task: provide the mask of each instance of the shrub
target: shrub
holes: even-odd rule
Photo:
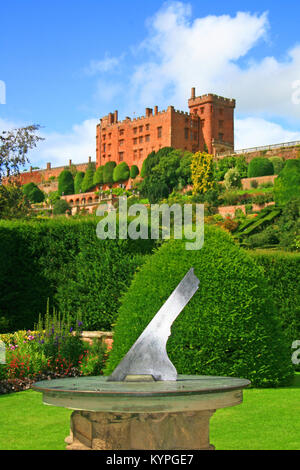
[[[84,178],[85,174],[84,172],[77,172],[74,179],[74,190],[75,194],[79,194],[81,189],[82,182]]]
[[[45,197],[44,193],[39,188],[35,183],[27,183],[29,184],[25,184],[22,188],[23,192],[28,198],[31,203],[39,203],[44,201]]]
[[[113,174],[113,178],[114,182],[122,183],[128,180],[130,176],[130,170],[128,165],[126,162],[122,162],[114,168]]]
[[[88,191],[92,188],[94,187],[94,175],[96,170],[95,168],[95,164],[93,163],[89,163],[85,174],[81,184],[81,189],[83,193],[87,192]]]
[[[252,180],[250,184],[251,186],[251,188],[256,189],[258,188],[258,184],[257,180]]]
[[[139,170],[137,166],[138,165],[132,165],[130,169],[130,178],[135,179],[139,174]]]
[[[254,260],[263,267],[265,276],[272,290],[272,296],[285,333],[287,337],[287,342],[291,346],[293,341],[300,339],[300,293],[299,289],[300,267],[300,254],[293,254],[281,252],[260,251],[250,252]],[[299,365],[298,370],[300,369]]]
[[[104,166],[103,173],[103,183],[106,184],[111,184],[115,181],[113,181],[113,176],[114,168],[116,167],[116,163],[112,161],[108,161]]]
[[[1,329],[2,333],[22,329],[32,329],[40,313],[45,311],[48,297],[50,301],[50,309],[54,305],[60,311],[60,300],[65,294],[64,307],[71,304],[70,313],[74,319],[80,305],[84,305],[93,321],[93,325],[100,330],[108,327],[106,317],[111,318],[116,315],[119,300],[123,292],[124,285],[128,286],[134,271],[134,259],[137,263],[137,255],[143,255],[139,260],[143,262],[145,254],[151,253],[154,244],[153,240],[100,240],[96,236],[97,219],[92,217],[75,219],[62,217],[50,220],[14,221],[0,221],[0,309]],[[95,292],[97,300],[101,297],[101,285],[103,285],[102,303],[97,305],[97,301],[93,298]],[[68,292],[66,286],[72,285],[72,292]],[[124,268],[124,272],[118,268],[118,264]],[[76,286],[77,280],[79,284],[78,290]],[[84,327],[88,329],[87,322]]]
[[[214,167],[213,156],[206,153],[197,152],[192,158],[191,169],[193,188],[193,195],[198,193],[203,194],[207,191],[215,186],[214,173]]]
[[[267,158],[261,157],[257,157],[253,159],[252,159],[248,167],[248,178],[258,177],[272,175],[274,174],[274,168],[272,162]]]
[[[279,175],[275,180],[274,185],[274,189],[275,201],[277,205],[284,205],[289,201],[294,198],[300,197],[300,160],[287,160],[287,161],[283,169]]]
[[[270,161],[273,165],[274,171],[274,175],[279,175],[279,174],[282,170],[284,168],[285,162],[281,157],[274,156],[269,158]]]
[[[58,192],[60,196],[63,195],[70,195],[74,194],[74,181],[72,173],[68,170],[65,170],[60,173],[58,180]]]
[[[189,269],[193,266],[200,281],[199,289],[172,326],[172,335],[167,346],[167,351],[179,374],[194,374],[243,377],[251,380],[253,386],[275,386],[287,384],[293,375],[290,345],[286,343],[272,303],[272,296],[262,270],[246,252],[236,246],[229,234],[213,226],[205,226],[205,244],[201,251],[186,251],[184,241],[174,240],[165,243],[143,266],[135,276],[130,288],[123,298],[115,330],[113,350],[110,355],[105,374],[111,373]]]
[[[235,188],[241,188],[242,184],[241,183],[241,178],[239,173],[237,169],[233,168],[232,168],[225,174],[224,181],[225,188],[228,190]]]
[[[104,166],[99,166],[94,174],[93,181],[93,183],[94,185],[103,184],[103,174]]]
[[[53,208],[53,214],[56,215],[61,215],[65,214],[69,209],[70,211],[70,206],[67,202],[66,200],[62,199],[55,201]]]

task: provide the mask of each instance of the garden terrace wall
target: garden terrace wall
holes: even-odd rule
[[[224,218],[228,216],[234,218],[236,210],[241,209],[245,215],[246,213],[246,209],[245,205],[236,205],[234,206],[222,206],[218,207],[218,213]],[[256,204],[252,204],[252,211],[255,212],[259,212],[263,209],[268,206],[271,206],[275,204],[274,202],[264,204],[260,205]]]

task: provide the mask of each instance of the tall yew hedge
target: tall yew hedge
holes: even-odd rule
[[[294,374],[291,358],[291,348],[287,343],[272,300],[272,292],[261,268],[248,253],[236,246],[230,235],[218,228],[207,226],[205,230],[205,242],[201,251],[186,251],[184,242],[180,240],[171,240],[163,244],[159,250],[147,260],[134,277],[132,284],[123,299],[115,329],[114,344],[105,373],[110,374],[190,268],[194,267],[195,273],[200,280],[199,289],[172,326],[172,334],[167,345],[168,355],[180,374],[191,374],[244,377],[252,381],[253,386],[277,386],[287,384]]]

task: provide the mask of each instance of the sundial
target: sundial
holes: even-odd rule
[[[60,406],[75,410],[71,418],[72,439],[68,441],[71,449],[81,446],[93,449],[177,449],[211,448],[208,438],[209,419],[216,409],[232,406],[242,403],[243,389],[250,385],[250,381],[238,378],[189,375],[178,375],[175,367],[168,357],[166,347],[172,324],[199,288],[199,280],[191,268],[130,349],[109,377],[100,376],[59,379],[35,383],[32,388],[43,393],[43,402],[49,405]],[[116,416],[130,434],[129,441],[116,434]],[[82,430],[82,419],[87,420],[92,431],[87,438]],[[138,427],[138,431],[132,436],[134,427]],[[194,427],[198,429],[198,438],[195,434]],[[166,427],[173,432],[166,433]],[[102,428],[102,438],[98,427]]]

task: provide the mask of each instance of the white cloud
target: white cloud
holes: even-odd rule
[[[30,161],[30,165],[45,168],[47,162],[51,162],[52,166],[63,166],[68,164],[70,159],[75,163],[83,163],[88,161],[88,157],[91,156],[94,162],[96,158],[96,126],[99,121],[96,119],[90,119],[78,124],[74,125],[70,131],[66,133],[50,132],[51,133],[44,132],[42,128],[38,134],[46,139],[38,143],[37,148],[29,151],[28,156]],[[0,130],[8,130],[26,126],[29,123],[18,123],[6,120],[0,119]]]
[[[300,78],[300,46],[296,46],[287,52],[285,57],[279,61],[274,57],[266,57],[258,61],[251,59],[251,52],[259,41],[265,41],[268,37],[270,27],[267,12],[260,15],[243,12],[238,12],[235,16],[223,15],[192,19],[190,6],[179,2],[174,2],[164,7],[149,21],[149,35],[142,44],[142,48],[148,59],[142,61],[136,68],[131,79],[132,95],[141,105],[161,104],[165,106],[169,104],[186,109],[191,87],[196,86],[198,95],[210,92],[237,99],[237,112],[244,114],[255,114],[261,117],[279,116],[290,119],[300,119],[300,106],[295,104],[293,84]]]
[[[250,117],[245,119],[237,119],[235,122],[235,149],[242,149],[283,143],[287,142],[300,141],[300,131],[293,131],[286,129],[277,123],[271,122],[261,118],[254,118]]]
[[[107,54],[106,54],[104,59],[100,60],[91,60],[89,64],[84,70],[85,74],[90,75],[95,75],[109,72],[117,68],[119,65],[123,57],[112,57]]]

